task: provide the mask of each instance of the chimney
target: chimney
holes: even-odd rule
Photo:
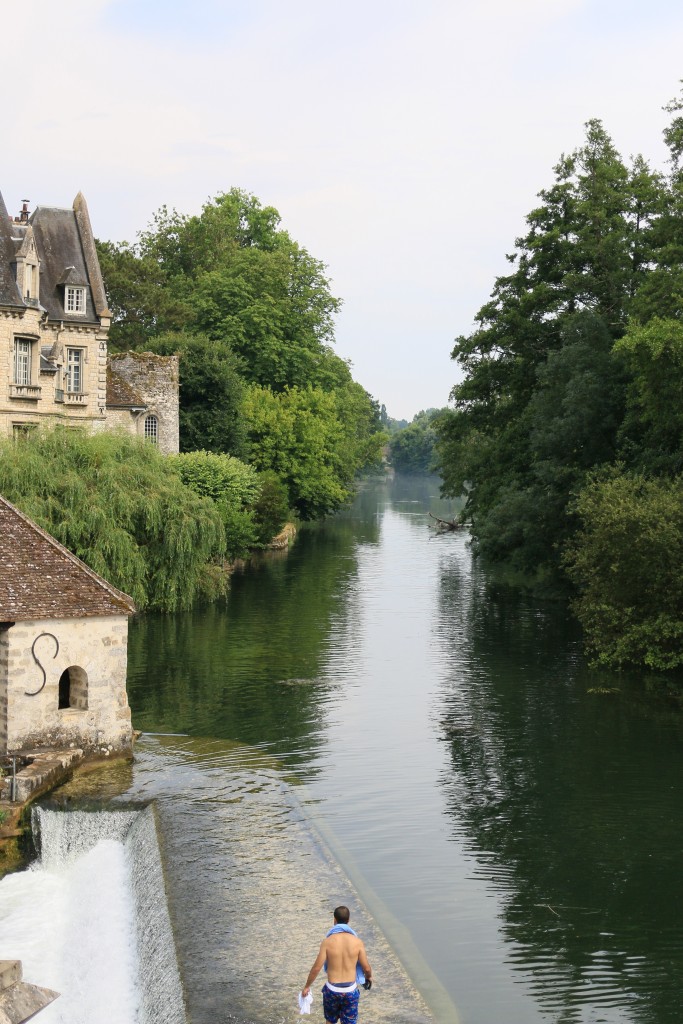
[[[29,200],[25,198],[22,202],[22,208],[19,217],[14,218],[16,223],[27,223],[29,219],[29,211],[28,206]]]

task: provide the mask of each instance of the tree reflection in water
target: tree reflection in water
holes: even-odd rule
[[[446,621],[468,621],[457,657],[471,669],[447,675],[440,724],[453,767],[442,779],[454,833],[476,859],[476,874],[495,885],[503,908],[501,930],[509,944],[508,963],[519,971],[543,1009],[560,1022],[595,1020],[676,1024],[680,1020],[683,925],[680,910],[680,857],[683,844],[682,800],[675,765],[680,764],[683,730],[679,711],[636,701],[630,689],[643,682],[588,672],[581,659],[579,641],[561,606],[543,606],[524,596],[492,592],[481,578],[466,587],[456,568],[441,577],[440,613]],[[588,690],[616,686],[618,693],[590,694]]]

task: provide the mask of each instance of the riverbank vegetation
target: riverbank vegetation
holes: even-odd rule
[[[139,609],[152,608],[168,611],[191,607],[196,601],[214,599],[227,591],[226,561],[268,541],[287,518],[287,499],[278,482],[231,457],[202,452],[163,457],[153,444],[126,435],[108,432],[92,435],[59,427],[51,432],[37,432],[18,442],[10,439],[0,441],[0,492],[103,577],[132,597]]]
[[[234,456],[278,478],[287,491],[289,505],[301,519],[317,518],[341,508],[350,498],[357,473],[379,464],[384,440],[377,404],[353,378],[348,363],[333,351],[334,317],[341,304],[332,294],[323,263],[315,259],[282,229],[278,212],[244,191],[234,189],[206,203],[200,215],[187,216],[162,208],[134,244],[99,242],[98,250],[113,317],[110,347],[180,355],[180,450],[202,449]]]
[[[429,409],[418,412],[409,424],[403,425],[391,433],[389,439],[389,460],[396,472],[411,475],[428,475],[436,472],[436,461],[435,448],[438,437],[436,422],[443,410]]]
[[[624,162],[600,121],[589,121],[583,145],[558,161],[553,180],[527,218],[527,229],[507,257],[511,270],[497,279],[490,299],[478,312],[473,333],[457,338],[453,352],[463,377],[451,392],[453,407],[438,420],[438,458],[446,495],[467,494],[466,512],[478,552],[539,586],[556,588],[569,578],[575,589],[574,605],[596,662],[612,667],[631,664],[673,669],[683,667],[683,591],[676,577],[683,538],[683,204],[683,98],[667,106],[672,118],[664,134],[671,160],[666,174],[654,170],[640,157]]]

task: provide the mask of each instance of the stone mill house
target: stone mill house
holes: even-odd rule
[[[80,748],[86,753],[105,755],[129,751],[132,744],[131,716],[126,693],[128,617],[136,610],[130,598],[114,588],[6,500],[0,497],[0,754],[38,748]]]

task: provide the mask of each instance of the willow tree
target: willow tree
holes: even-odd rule
[[[213,502],[184,485],[176,468],[153,445],[124,435],[104,433],[93,436],[60,428],[16,441],[0,441],[0,492],[93,569],[133,598],[139,608],[151,607],[167,611],[190,607],[199,597],[213,598],[225,591],[226,579],[221,563],[226,545],[220,512]]]

